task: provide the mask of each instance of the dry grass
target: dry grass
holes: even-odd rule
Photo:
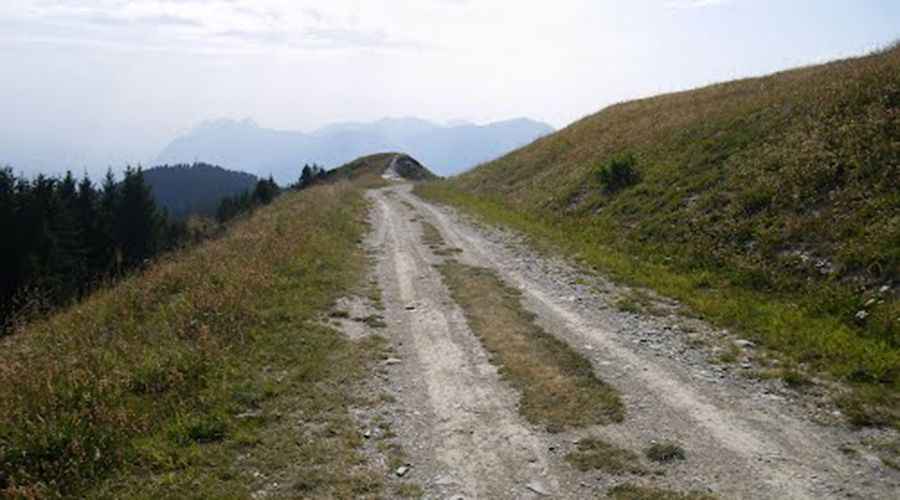
[[[608,493],[608,497],[615,500],[715,500],[715,496],[702,493],[689,492],[685,493],[640,486],[626,484],[611,488]]]
[[[459,248],[446,246],[446,242],[443,238],[438,229],[433,225],[427,222],[422,221],[421,224],[423,232],[422,241],[435,255],[447,257],[455,255],[463,252],[463,250]]]
[[[639,456],[633,452],[619,448],[613,445],[598,439],[583,439],[578,442],[576,449],[566,455],[566,460],[583,472],[598,470],[614,475],[627,474],[645,474],[646,470],[641,466]]]
[[[434,225],[423,221],[421,224],[423,233],[422,238],[423,243],[431,249],[433,250],[444,246],[447,244],[439,231]]]
[[[364,229],[364,202],[359,188],[346,184],[318,187],[285,196],[232,227],[223,237],[161,259],[147,270],[42,321],[31,323],[3,342],[4,357],[0,364],[0,470],[10,494],[44,496],[247,497],[250,488],[265,487],[264,480],[234,461],[239,453],[275,474],[290,462],[305,484],[296,486],[303,496],[360,496],[379,489],[379,481],[352,465],[360,462],[353,449],[358,438],[347,411],[352,383],[364,374],[372,346],[354,344],[314,320],[354,284],[366,260],[356,246]],[[294,422],[278,420],[290,408],[302,408],[304,435],[291,438]]]
[[[529,422],[546,426],[549,431],[554,432],[569,428],[620,421],[624,418],[624,408],[617,392],[594,375],[590,362],[564,343],[544,331],[534,323],[534,317],[521,306],[519,292],[504,285],[500,279],[489,270],[467,266],[451,260],[439,267],[455,302],[462,307],[471,328],[491,354],[501,373],[522,394],[519,410]]]
[[[662,463],[667,463],[684,460],[686,459],[686,454],[683,448],[677,444],[672,442],[663,442],[659,443],[655,443],[646,449],[644,453],[647,458],[655,462]]]
[[[900,171],[900,46],[875,55],[615,105],[512,153],[451,180],[418,187],[419,194],[465,207],[492,222],[510,225],[621,280],[646,286],[683,302],[699,314],[783,354],[787,361],[853,384],[855,392],[840,402],[856,424],[900,425],[900,189],[896,189]],[[640,182],[619,192],[606,194],[598,180],[597,170],[622,153],[634,155]]]

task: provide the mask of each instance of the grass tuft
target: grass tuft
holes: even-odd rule
[[[578,442],[576,449],[566,455],[566,460],[574,466],[583,472],[598,470],[614,475],[627,474],[645,474],[646,470],[641,466],[639,456],[632,452],[615,446],[599,439],[583,439]]]
[[[608,497],[615,500],[715,500],[716,497],[708,494],[693,492],[686,493],[626,484],[613,487],[608,492]]]

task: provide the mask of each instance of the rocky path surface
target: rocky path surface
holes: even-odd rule
[[[809,402],[774,381],[753,381],[741,373],[753,365],[753,346],[744,341],[740,363],[736,368],[709,363],[709,344],[699,338],[730,339],[701,322],[681,317],[673,306],[656,315],[622,312],[610,304],[624,289],[575,269],[564,262],[535,255],[517,236],[475,224],[445,207],[436,207],[413,195],[409,184],[399,184],[370,192],[372,232],[366,243],[376,258],[376,278],[383,294],[386,334],[399,358],[388,365],[385,388],[396,400],[389,418],[410,458],[410,474],[424,487],[427,498],[582,498],[602,495],[610,486],[623,482],[714,493],[724,498],[898,498],[900,475],[858,444],[867,436],[835,425],[814,423],[832,416],[834,410],[815,401]],[[620,391],[626,404],[625,422],[553,434],[526,423],[517,412],[517,393],[502,380],[433,267],[443,260],[422,243],[420,220],[434,225],[450,246],[463,250],[453,257],[466,264],[492,269],[509,285],[522,290],[524,306],[536,315],[539,325],[576,349],[591,361],[598,376]],[[648,475],[622,478],[598,472],[580,473],[562,459],[580,438],[594,436],[639,453],[654,441],[673,440],[685,448],[687,460],[655,469]]]

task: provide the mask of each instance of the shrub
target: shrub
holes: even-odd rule
[[[611,194],[636,184],[640,181],[640,176],[635,168],[636,162],[636,158],[631,154],[626,154],[615,157],[597,170],[597,176],[605,192]]]
[[[655,443],[645,450],[645,454],[647,458],[655,462],[662,463],[667,463],[679,460],[684,460],[686,457],[685,451],[677,444],[669,442],[665,442],[661,443]]]

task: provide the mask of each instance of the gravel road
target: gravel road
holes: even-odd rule
[[[376,262],[374,277],[382,292],[387,336],[398,358],[386,368],[382,389],[396,400],[383,410],[409,457],[410,468],[403,480],[414,480],[424,487],[426,498],[582,498],[602,495],[611,486],[625,482],[688,491],[710,492],[725,498],[898,498],[900,473],[884,465],[864,442],[884,438],[889,431],[858,431],[840,425],[837,411],[814,392],[797,393],[776,380],[755,380],[745,376],[757,359],[752,345],[743,342],[738,362],[731,366],[710,361],[723,344],[737,340],[725,333],[679,313],[678,305],[662,299],[655,314],[621,311],[612,304],[630,290],[589,273],[581,273],[573,264],[533,252],[521,237],[507,231],[486,227],[447,208],[430,204],[411,194],[411,184],[398,184],[370,192],[372,231],[366,243]],[[524,421],[517,411],[518,395],[498,374],[457,304],[453,302],[435,266],[444,260],[422,243],[421,220],[435,225],[449,246],[463,250],[452,257],[466,264],[494,270],[509,285],[523,291],[523,305],[537,316],[538,324],[589,358],[597,375],[620,391],[626,404],[625,422],[551,434]],[[562,459],[578,440],[592,435],[638,453],[656,441],[675,441],[684,448],[688,459],[665,466],[644,461],[651,473],[637,476],[614,476],[598,472],[579,472]]]

